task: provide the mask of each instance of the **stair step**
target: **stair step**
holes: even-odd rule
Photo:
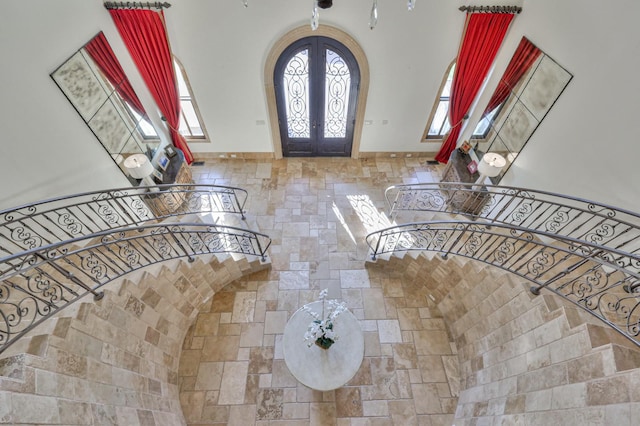
[[[622,345],[612,344],[612,349],[616,367],[616,372],[621,372],[640,368],[640,350],[636,345],[632,348]],[[632,345],[634,343],[628,342]]]

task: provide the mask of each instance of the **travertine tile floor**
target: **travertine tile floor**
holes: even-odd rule
[[[457,360],[441,319],[423,294],[417,297],[410,285],[387,274],[364,269],[367,256],[366,234],[390,224],[385,214],[384,189],[394,184],[438,181],[443,166],[427,164],[424,158],[376,159],[294,158],[279,160],[215,160],[192,168],[195,182],[242,187],[249,192],[246,227],[269,235],[274,242],[268,252],[273,268],[238,281],[215,295],[209,306],[201,311],[185,340],[180,362],[180,397],[186,420],[193,425],[401,425],[451,425],[456,401],[455,381]],[[283,357],[282,334],[287,321],[300,306],[315,299],[323,288],[329,289],[329,298],[343,299],[359,321],[365,336],[365,358],[356,376],[342,388],[326,392],[314,391],[299,383],[288,371]]]

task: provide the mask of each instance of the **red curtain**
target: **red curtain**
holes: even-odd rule
[[[144,117],[146,113],[143,106],[132,87],[103,33],[101,32],[85,45],[85,49],[89,55],[104,74],[108,80],[114,87],[118,94],[140,115]]]
[[[164,15],[162,11],[158,12],[142,9],[110,9],[109,11],[120,34],[169,127],[173,144],[182,151],[188,164],[192,164],[193,158],[185,139],[178,130],[180,117],[180,102],[174,69],[172,56],[164,23]]]
[[[514,15],[510,13],[467,13],[467,19],[466,30],[460,47],[453,79],[450,98],[449,117],[451,129],[435,159],[442,163],[447,163],[451,153],[456,147],[463,120],[467,118],[468,112],[491,66]]]
[[[491,99],[490,100],[484,113],[485,115],[491,112],[505,101],[509,95],[511,91],[540,55],[541,51],[525,37],[523,37],[504,73]]]

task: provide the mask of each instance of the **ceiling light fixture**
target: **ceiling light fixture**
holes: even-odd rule
[[[313,0],[313,5],[311,18],[310,22],[311,28],[314,32],[319,26],[319,9],[330,9],[333,5],[333,0]],[[370,29],[374,29],[377,24],[378,18],[378,9],[377,0],[373,0],[369,23]],[[416,0],[407,0],[407,9],[412,12],[415,8]],[[248,0],[242,0],[244,7],[248,7]]]

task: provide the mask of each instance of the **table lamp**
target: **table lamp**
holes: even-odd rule
[[[155,184],[151,177],[151,175],[155,169],[145,154],[135,154],[126,158],[123,164],[131,177],[135,179],[142,179],[143,183],[148,186],[155,186]]]
[[[476,180],[474,188],[475,189],[484,182],[486,177],[490,177],[490,178],[498,176],[506,164],[505,158],[500,155],[496,153],[488,153],[484,154],[480,163],[478,166],[478,171],[480,175],[478,179]]]

